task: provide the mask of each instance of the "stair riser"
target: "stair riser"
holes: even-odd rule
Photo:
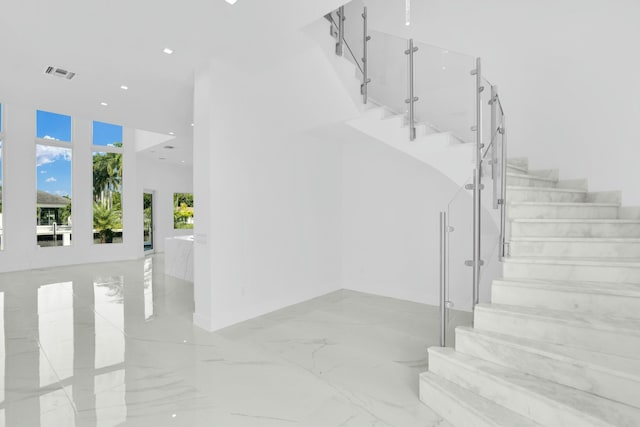
[[[638,348],[640,348],[640,337],[624,333],[624,331],[602,330],[591,328],[586,325],[579,325],[555,322],[551,319],[547,319],[523,315],[514,315],[502,312],[489,310],[476,310],[474,321],[474,327],[481,330],[485,330],[523,338],[564,345],[637,359],[639,357]]]
[[[514,219],[618,219],[618,207],[562,206],[552,206],[544,205],[540,206],[532,205],[510,205],[508,208],[508,217]]]
[[[632,378],[626,378],[605,371],[593,369],[571,363],[571,359],[553,358],[546,355],[528,351],[524,348],[512,345],[499,340],[494,340],[477,334],[459,333],[456,337],[456,350],[460,352],[504,366],[516,369],[531,375],[542,378],[634,406],[640,407],[640,395],[627,392],[631,390],[639,390],[640,383]]]
[[[507,200],[510,202],[571,202],[569,203],[585,202],[587,197],[585,192],[567,192],[539,190],[534,188],[530,189],[508,189],[507,196]]]
[[[544,308],[554,310],[581,312],[587,312],[602,316],[626,317],[640,320],[640,298],[594,293],[581,293],[531,287],[510,286],[493,283],[492,288],[492,303],[538,308]]]
[[[556,187],[556,183],[552,181],[538,179],[532,178],[521,177],[507,176],[507,185],[514,186],[539,187]]]
[[[571,426],[592,427],[604,425],[581,413],[563,410],[564,406],[548,398],[543,397],[518,389],[513,388],[493,376],[471,369],[467,369],[466,366],[451,362],[448,358],[429,352],[429,370],[434,373],[460,386],[473,391],[517,413],[533,420],[543,425],[556,426]]]
[[[592,281],[625,283],[636,283],[640,284],[640,267],[604,266],[578,265],[524,263],[518,263],[504,262],[504,277],[518,279],[535,279],[569,281]]]
[[[472,410],[461,404],[455,397],[443,392],[440,388],[432,384],[423,378],[420,378],[420,400],[439,415],[445,419],[453,426],[458,427],[478,426],[481,427],[497,427],[494,423],[486,420]]]
[[[551,257],[584,258],[640,258],[640,243],[636,242],[627,243],[599,242],[562,242],[548,241],[544,242],[536,241],[513,241],[509,243],[509,252],[512,257]]]
[[[605,223],[601,224],[573,222],[567,223],[529,223],[513,222],[511,225],[511,235],[515,237],[614,237],[640,237],[640,224]]]

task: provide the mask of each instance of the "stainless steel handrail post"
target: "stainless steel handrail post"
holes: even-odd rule
[[[506,240],[507,204],[506,194],[507,180],[507,147],[506,124],[506,119],[503,115],[502,119],[502,123],[500,131],[502,137],[501,158],[501,169],[502,177],[501,181],[500,218],[500,260],[502,261],[508,254],[507,248],[508,244]]]
[[[444,212],[440,212],[440,347],[446,347],[446,334],[447,294],[447,259],[448,255],[447,240],[448,229],[447,218],[447,213],[443,211]]]
[[[364,7],[362,16],[363,20],[363,55],[362,59],[363,65],[363,78],[361,88],[361,93],[363,97],[363,103],[367,105],[368,99],[368,84],[372,81],[368,76],[368,43],[371,39],[371,36],[368,35],[368,20],[367,7]]]
[[[414,141],[416,137],[415,118],[415,103],[420,99],[414,96],[414,53],[418,51],[418,47],[414,47],[413,39],[409,39],[409,48],[403,52],[408,55],[409,61],[408,67],[409,75],[409,98],[405,100],[405,103],[409,104],[409,121],[410,141]]]
[[[338,20],[338,39],[336,45],[336,55],[343,56],[344,34],[344,23],[345,19],[344,14],[344,6],[342,6],[337,10]]]
[[[482,85],[481,58],[476,58],[476,69],[472,71],[476,78],[476,124],[475,128],[476,132],[476,162],[474,171],[473,190],[473,257],[472,261],[473,275],[473,307],[479,303],[480,278],[481,262],[481,208],[482,172],[482,150],[483,146],[482,119],[482,93],[484,89]]]
[[[498,192],[498,161],[497,142],[498,138],[497,111],[498,106],[497,101],[498,97],[497,90],[497,86],[491,86],[491,97],[490,101],[491,111],[491,130],[490,134],[491,140],[490,142],[491,146],[491,172],[493,187],[493,209],[498,209],[499,205],[498,201],[499,197]]]

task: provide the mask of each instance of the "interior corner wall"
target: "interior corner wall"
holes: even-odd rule
[[[340,145],[302,129],[327,118],[317,113],[313,95],[295,104],[296,97],[305,98],[305,93],[297,86],[305,80],[306,69],[315,65],[302,60],[303,68],[296,67],[295,54],[291,64],[281,64],[255,77],[229,64],[212,63],[196,72],[194,100],[194,199],[198,215],[206,215],[207,220],[195,221],[194,288],[195,305],[194,324],[208,330],[214,330],[337,290],[341,288],[341,199],[340,195],[341,155]],[[344,98],[349,98],[342,89],[323,79],[331,77],[330,71],[318,66],[316,71],[320,87],[327,87],[325,94],[335,91]],[[321,52],[302,50],[298,54],[312,61],[321,58]],[[342,110],[336,107],[330,116]]]
[[[153,192],[153,208],[152,212],[154,229],[153,243],[155,252],[164,252],[164,238],[192,234],[194,230],[186,229],[174,229],[173,204],[173,193],[193,193],[193,170],[191,166],[186,166],[162,163],[145,158],[138,153],[137,158],[137,175],[138,191],[142,196],[142,192]],[[196,210],[194,221],[197,221],[198,212]],[[142,203],[139,210],[142,212]]]
[[[5,112],[3,151],[3,212],[4,250],[0,252],[0,272],[97,262],[114,261],[139,258],[143,255],[142,232],[142,195],[137,193],[136,159],[133,129],[123,128],[123,193],[122,197],[124,234],[122,244],[93,244],[92,120],[72,116],[73,151],[72,164],[72,208],[73,226],[72,245],[64,247],[38,247],[36,243],[36,175],[35,112],[38,106],[2,105]]]
[[[370,28],[483,58],[483,75],[498,86],[507,117],[507,128],[511,156],[526,156],[534,168],[560,168],[561,178],[588,178],[591,190],[622,190],[624,205],[640,205],[640,194],[634,184],[640,181],[640,169],[636,166],[640,152],[640,128],[637,123],[640,112],[640,79],[636,76],[640,63],[640,56],[635,54],[640,36],[640,3],[632,0],[608,1],[604,0],[526,1],[494,0],[428,0],[411,3],[411,26],[405,26],[405,0],[367,0]]]
[[[459,187],[444,175],[428,165],[383,143],[356,133],[343,146],[343,287],[348,289],[433,305],[439,305],[439,214],[458,192]],[[465,236],[470,236],[471,211],[471,199],[465,191],[456,198],[452,221],[457,222],[459,240],[451,249],[452,260],[464,260],[471,250],[471,244],[465,241]],[[451,281],[451,300],[456,302],[456,309],[466,308],[471,302],[471,269],[459,269],[466,277],[457,277]],[[488,298],[488,286],[483,286],[483,301]]]

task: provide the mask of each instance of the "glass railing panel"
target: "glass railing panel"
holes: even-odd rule
[[[476,123],[475,110],[475,77],[469,73],[475,68],[475,58],[469,56],[419,42],[414,41],[414,45],[418,48],[414,55],[414,91],[419,100],[415,105],[417,122],[423,123],[433,130],[443,132],[451,132],[455,137],[463,142],[474,142],[476,137],[471,128]]]
[[[472,192],[466,189],[463,184],[453,196],[447,206],[448,235],[447,240],[447,289],[445,297],[448,307],[445,326],[446,346],[454,346],[455,328],[458,326],[472,326],[473,276],[472,268],[466,265],[467,261],[472,259],[473,225],[472,217],[473,211],[473,205]],[[471,176],[464,185],[470,184],[474,181]]]
[[[368,67],[371,80],[369,87],[369,98],[376,103],[385,106],[396,114],[406,114],[407,108],[405,101],[407,97],[407,56],[404,52],[407,48],[407,40],[376,31],[370,31],[371,40],[369,41],[368,56]]]
[[[362,60],[363,56],[363,20],[362,16],[364,5],[363,0],[353,0],[344,6],[345,19],[344,24],[344,38],[345,40],[344,57],[356,65],[358,69],[358,73],[363,72],[361,71],[363,64]],[[359,73],[358,77],[362,77]]]

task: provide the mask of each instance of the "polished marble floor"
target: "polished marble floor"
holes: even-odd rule
[[[395,426],[404,427],[449,426],[418,400],[418,374],[427,369],[426,349],[437,342],[438,310],[432,307],[343,290],[210,334],[192,326],[193,284],[163,275],[163,256],[151,256],[139,261],[85,265],[0,275],[1,339],[5,342],[0,365],[0,426],[18,427],[189,426],[243,427],[297,426],[320,427]]]

